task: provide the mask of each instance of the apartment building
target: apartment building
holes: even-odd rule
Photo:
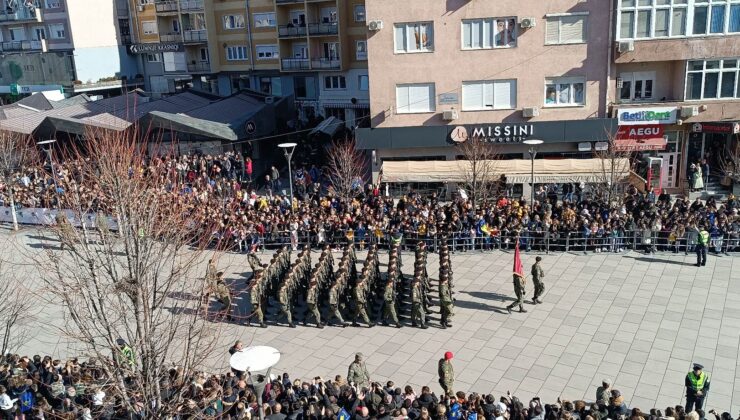
[[[375,0],[367,2],[368,44],[372,128],[357,131],[359,147],[372,151],[374,173],[378,172],[384,160],[455,160],[461,157],[456,145],[474,136],[494,145],[496,152],[510,158],[528,158],[527,146],[521,143],[529,139],[543,140],[537,157],[591,157],[593,148],[602,143],[615,128],[608,114],[613,95],[612,38],[608,30],[613,12],[608,1],[554,0],[500,0],[495,2],[479,0],[405,0],[401,8],[395,0]]]
[[[616,97],[611,112],[620,124],[619,135],[622,140],[639,143],[645,156],[662,159],[662,176],[655,186],[674,190],[686,188],[689,165],[704,159],[708,160],[712,184],[719,182],[723,156],[736,146],[740,115],[740,0],[616,0],[615,26],[616,50],[615,55],[616,77]]]

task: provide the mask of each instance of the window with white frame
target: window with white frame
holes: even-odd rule
[[[580,106],[585,104],[585,79],[580,77],[563,77],[561,78],[550,78],[546,79],[545,88],[545,106]]]
[[[226,57],[227,61],[242,61],[248,59],[247,52],[247,46],[236,45],[238,46],[226,46]]]
[[[325,76],[324,81],[324,88],[328,90],[346,89],[346,77],[339,75],[337,76]]]
[[[618,39],[630,39],[676,37],[682,37],[694,35],[707,35],[740,32],[740,0],[620,0],[618,19]]]
[[[434,83],[417,83],[413,84],[400,84],[396,86],[396,112],[400,114],[411,113],[423,113],[434,112],[436,109],[436,102],[435,87]]]
[[[418,22],[414,23],[403,23],[395,25],[395,53],[429,52],[433,51],[433,22]]]
[[[716,34],[733,33],[740,32],[740,1],[736,0],[693,0],[692,17],[692,34],[697,35]]]
[[[275,59],[279,58],[279,51],[278,46],[273,44],[274,45],[257,45],[255,49],[256,53],[257,60],[268,60]]]
[[[276,14],[273,12],[266,13],[256,13],[253,15],[255,27],[256,28],[276,27]]]
[[[355,5],[354,8],[354,21],[357,22],[365,22],[366,18],[365,5]]]
[[[146,56],[148,62],[161,62],[161,54],[159,53],[147,53]]]
[[[729,98],[740,98],[740,86],[738,83],[740,67],[740,59],[736,58],[731,59],[713,60],[704,60],[688,61],[687,66],[686,89],[686,100],[695,100]]]
[[[45,6],[47,9],[51,9],[60,8],[61,6],[61,0],[45,0]]]
[[[37,40],[38,41],[47,39],[46,30],[46,28],[42,26],[38,26],[33,28],[33,40]]]
[[[508,48],[516,46],[517,29],[516,18],[509,17],[505,18],[493,18],[462,20],[462,49],[477,49]]]
[[[367,75],[359,75],[358,78],[358,89],[361,91],[368,91],[369,89],[369,76]]]
[[[53,39],[62,39],[66,38],[66,29],[64,24],[62,23],[58,23],[54,24],[50,24],[49,26],[50,38]]]
[[[512,109],[516,108],[516,80],[489,80],[485,81],[464,81],[462,85],[462,111],[468,111],[494,110],[503,109]]]
[[[356,59],[359,60],[367,60],[367,41],[365,40],[359,40],[357,41],[356,42]]]
[[[619,77],[621,85],[620,92],[620,100],[625,101],[637,101],[652,100],[654,97],[653,90],[656,76],[656,72],[633,72],[621,73]]]
[[[546,16],[546,39],[545,44],[549,45],[556,44],[564,44],[585,43],[587,38],[586,32],[587,30],[587,19],[588,13],[574,13],[570,14],[562,14]]]
[[[156,21],[142,21],[142,30],[145,35],[149,35],[156,34],[158,33],[158,29]]]
[[[229,30],[244,28],[245,26],[244,16],[239,14],[240,15],[223,15],[223,28]]]

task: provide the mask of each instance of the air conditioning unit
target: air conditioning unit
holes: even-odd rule
[[[536,19],[533,17],[524,17],[526,18],[522,18],[520,22],[520,26],[523,28],[534,28],[536,25]]]
[[[275,97],[273,96],[269,96],[265,97],[265,103],[268,104],[273,104],[275,101]]]
[[[137,6],[137,11],[139,12],[143,12],[144,10],[144,5],[141,5],[141,4]]]
[[[696,116],[699,114],[699,106],[682,106],[680,109],[680,116],[683,118],[688,118]]]
[[[626,41],[619,41],[617,45],[617,51],[620,53],[624,53],[634,51],[634,41],[630,40]]]
[[[452,121],[458,119],[459,116],[457,111],[455,110],[449,110],[443,112],[443,120],[448,121]]]
[[[383,29],[383,21],[381,20],[373,20],[368,22],[367,26],[369,31],[378,31],[382,29]]]
[[[539,108],[537,107],[528,107],[522,109],[522,113],[523,117],[528,118],[536,117],[540,115]]]

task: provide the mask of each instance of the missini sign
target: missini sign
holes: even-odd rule
[[[450,134],[450,140],[455,143],[460,143],[464,142],[470,138],[475,138],[484,142],[493,143],[519,143],[535,135],[535,126],[531,124],[491,124],[493,125],[473,126],[458,126],[454,128]]]

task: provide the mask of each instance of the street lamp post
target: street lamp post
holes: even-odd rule
[[[54,139],[50,139],[48,140],[44,140],[37,143],[37,145],[41,146],[44,151],[47,155],[50,167],[51,167],[53,182],[54,180],[54,189],[55,197],[57,197],[57,204],[59,208],[58,191],[58,182],[55,169],[53,165],[52,152],[52,144],[57,141]],[[48,147],[44,146],[48,145]]]
[[[292,156],[297,145],[296,143],[282,143],[277,146],[284,150],[284,154],[286,158],[288,165],[289,178],[290,198],[290,207],[292,212],[293,206],[293,198],[294,200],[292,181],[292,171],[291,166]]]
[[[543,143],[543,140],[535,139],[530,139],[528,140],[524,140],[523,143],[529,146],[528,153],[529,151],[531,162],[531,188],[530,207],[533,208],[534,204],[534,162],[537,152],[537,146]]]

